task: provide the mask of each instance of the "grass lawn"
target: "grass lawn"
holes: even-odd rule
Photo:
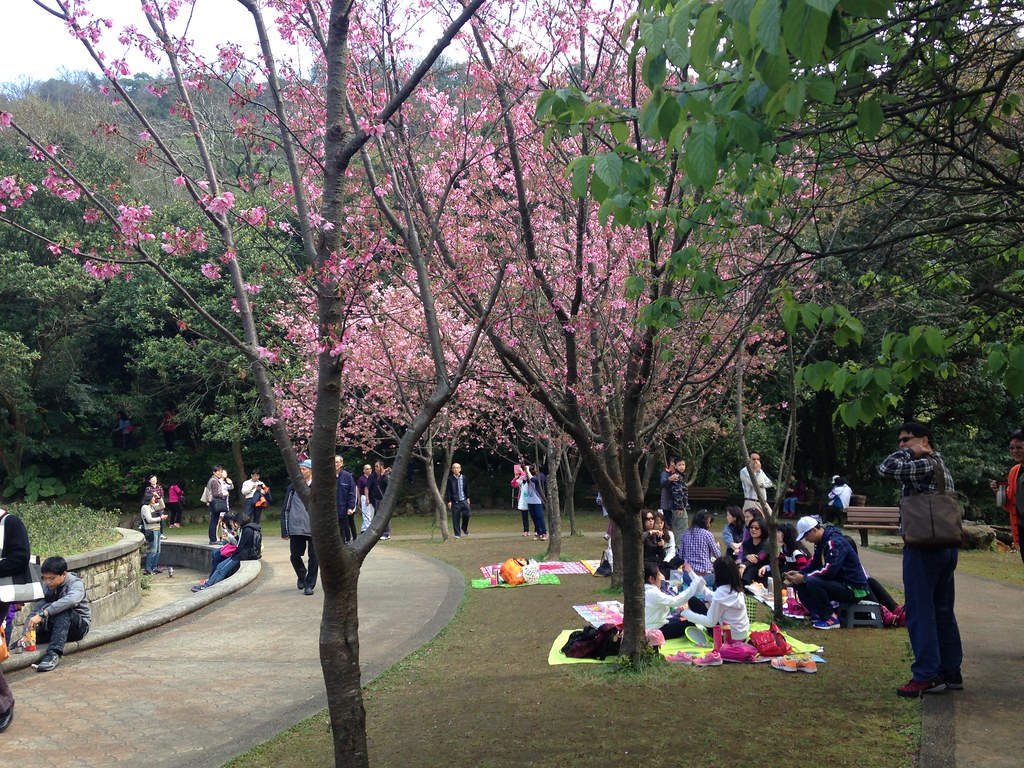
[[[440,538],[402,541],[402,534],[430,534],[429,520],[401,518],[392,526],[396,538],[384,545],[412,549],[454,565],[467,576],[467,591],[457,616],[437,638],[364,688],[371,763],[375,766],[549,766],[591,768],[594,764],[720,766],[748,764],[847,766],[912,766],[919,739],[920,703],[896,698],[893,688],[905,680],[910,657],[905,631],[860,629],[825,632],[792,630],[797,637],[823,643],[827,662],[816,675],[780,673],[766,665],[732,665],[701,670],[665,663],[640,674],[618,673],[616,664],[547,666],[549,646],[561,630],[583,626],[572,605],[617,597],[607,589],[608,580],[589,576],[561,576],[561,586],[469,590],[468,579],[479,577],[478,566],[518,555],[542,557],[544,545],[514,535],[522,531],[516,514],[479,514],[472,517],[471,532],[512,532],[508,539],[471,538],[441,544]],[[228,765],[235,767],[311,768],[334,765],[325,712],[286,731]],[[603,546],[601,518],[588,513],[580,518],[585,537],[565,538],[562,559],[598,558]]]

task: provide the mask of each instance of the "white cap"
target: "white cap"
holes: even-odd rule
[[[818,520],[812,516],[804,516],[798,520],[796,527],[796,541],[802,541],[807,533],[820,525]]]

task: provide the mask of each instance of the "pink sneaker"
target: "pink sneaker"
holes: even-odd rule
[[[719,666],[723,665],[723,659],[720,653],[716,651],[712,651],[701,657],[696,659],[692,662],[696,666]]]

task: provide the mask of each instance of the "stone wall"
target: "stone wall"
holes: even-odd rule
[[[79,576],[85,584],[92,611],[92,626],[96,627],[116,621],[132,610],[141,600],[140,578],[142,567],[142,559],[146,546],[143,535],[139,531],[122,528],[116,528],[122,540],[112,545],[67,558],[69,570]],[[14,638],[21,637],[21,629],[30,611],[30,607],[26,606],[15,619],[15,630],[11,633]]]

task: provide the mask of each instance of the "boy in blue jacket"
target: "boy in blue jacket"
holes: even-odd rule
[[[839,529],[833,526],[824,526],[814,517],[804,516],[797,523],[797,541],[808,540],[816,546],[811,564],[798,571],[790,571],[785,574],[786,582],[795,586],[800,601],[811,615],[814,628],[824,630],[839,628],[841,624],[832,607],[832,602],[843,603],[856,603],[869,594],[865,573],[856,552]]]

